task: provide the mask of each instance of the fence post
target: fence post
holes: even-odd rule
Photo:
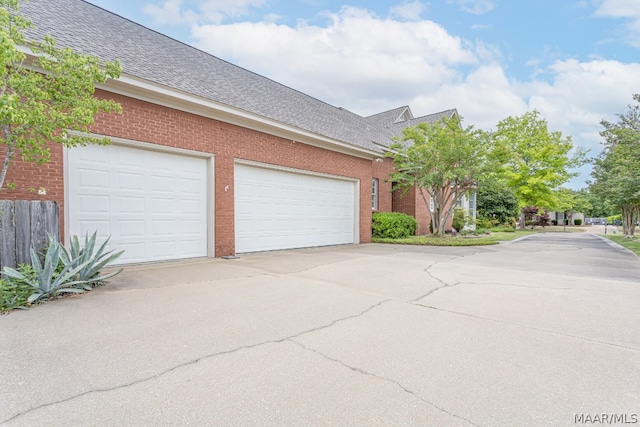
[[[30,249],[32,245],[38,253],[42,252],[48,243],[48,234],[59,240],[60,229],[58,204],[54,201],[16,201],[0,200],[0,270],[6,266],[15,268],[19,264],[31,262]]]
[[[15,267],[16,265],[16,255],[15,248],[16,244],[15,221],[14,203],[10,201],[6,201],[0,200],[0,268],[4,268],[4,266]]]

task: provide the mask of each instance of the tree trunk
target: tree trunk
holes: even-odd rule
[[[2,167],[0,171],[0,190],[2,190],[7,171],[8,169],[13,152],[13,146],[12,141],[10,137],[10,131],[8,126],[4,126],[4,135],[7,147],[7,151]]]
[[[628,204],[622,206],[622,218],[623,232],[623,236],[629,238],[633,238],[635,233],[635,223],[636,215],[638,210],[637,206]]]

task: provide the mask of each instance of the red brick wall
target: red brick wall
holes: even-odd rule
[[[393,211],[407,214],[413,216],[418,221],[418,227],[416,231],[417,235],[429,234],[429,226],[431,219],[430,213],[419,191],[415,187],[411,187],[405,194],[404,190],[398,190],[393,193]],[[429,199],[427,194],[427,196],[427,202]]]
[[[64,236],[64,224],[62,219],[64,215],[63,157],[62,148],[56,144],[49,144],[51,154],[49,163],[39,165],[22,161],[19,154],[15,155],[8,169],[4,184],[0,190],[0,199],[5,200],[54,200],[59,202],[61,223],[61,236]],[[6,148],[5,144],[0,144],[0,163],[4,161],[6,153]],[[41,195],[37,194],[39,189],[44,189],[47,194]],[[6,184],[15,184],[15,189],[9,189]]]
[[[360,242],[371,242],[371,195],[372,161],[311,146],[207,118],[119,95],[97,90],[96,96],[113,99],[121,104],[123,111],[122,115],[104,114],[97,117],[93,132],[100,134],[215,154],[215,256],[230,255],[234,253],[234,214],[233,167],[235,158],[360,179]],[[47,200],[57,200],[61,205],[61,222],[64,210],[62,151],[60,147],[52,149],[52,163],[41,167],[15,164],[8,180],[17,182],[19,188],[44,187],[48,189]],[[20,190],[12,193],[6,198],[19,199],[39,199],[39,196]],[[390,198],[385,195],[381,201],[387,210],[391,208]],[[381,188],[387,186],[381,179]],[[224,191],[225,185],[229,185],[229,191]]]

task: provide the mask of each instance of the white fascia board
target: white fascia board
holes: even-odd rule
[[[129,75],[123,74],[118,80],[111,79],[102,85],[95,85],[99,89],[163,106],[232,124],[302,143],[370,160],[380,155],[378,152],[353,145],[308,131],[217,102],[213,101]]]

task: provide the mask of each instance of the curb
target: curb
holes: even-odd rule
[[[614,248],[623,252],[626,252],[637,257],[639,256],[634,252],[629,249],[624,247],[617,243],[603,236],[596,234],[591,234],[594,236],[600,239],[606,243]]]

